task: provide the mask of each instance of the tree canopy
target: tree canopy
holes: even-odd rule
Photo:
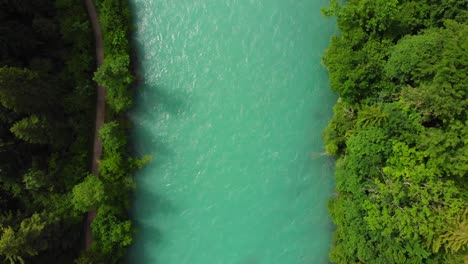
[[[119,0],[96,1],[105,38],[106,60],[104,65],[94,73],[94,42],[87,13],[81,2],[68,0],[0,0],[0,222],[0,263],[101,263],[117,263],[132,240],[133,228],[128,213],[130,193],[133,188],[132,170],[144,164],[144,159],[131,158],[127,151],[125,115],[120,114],[130,107],[132,101],[129,87],[134,78],[131,74],[128,35],[129,15],[127,1]],[[93,137],[95,90],[94,78],[107,89],[107,102],[110,107],[107,114],[108,124],[98,133],[104,142],[103,156],[100,161],[100,178],[90,174],[90,151]],[[92,229],[95,240],[90,250],[83,251],[83,226],[88,210],[98,209]]]
[[[333,116],[324,134],[327,152],[337,157],[335,198],[329,202],[329,210],[336,227],[330,258],[333,263],[461,263],[468,260],[468,241],[465,233],[468,202],[467,178],[468,172],[467,121],[468,79],[466,74],[468,63],[468,45],[467,4],[463,1],[380,1],[352,0],[342,4],[334,1],[322,11],[328,16],[336,16],[342,35],[333,37],[323,59],[329,71],[331,88],[340,95]]]

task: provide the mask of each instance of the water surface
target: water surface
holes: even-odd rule
[[[133,217],[139,230],[128,257],[129,263],[170,264],[210,264],[215,263],[270,264],[327,263],[330,244],[331,225],[326,208],[326,201],[331,194],[333,185],[332,164],[326,157],[314,158],[314,153],[322,152],[321,133],[331,115],[331,107],[335,99],[329,88],[326,72],[319,61],[331,35],[335,30],[334,24],[320,15],[320,8],[327,4],[328,0],[132,0],[136,34],[135,39],[141,65],[142,84],[139,88],[135,109],[130,116],[134,120],[133,142],[138,154],[153,154],[154,161],[137,174],[137,188],[133,212]]]

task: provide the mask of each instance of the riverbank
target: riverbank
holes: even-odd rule
[[[96,115],[95,119],[94,138],[91,158],[92,162],[91,169],[91,173],[97,177],[99,177],[99,163],[102,153],[102,142],[98,135],[98,132],[104,123],[105,113],[105,91],[102,86],[98,85],[97,90],[95,111]],[[94,35],[94,42],[96,58],[96,66],[99,67],[102,65],[104,59],[104,55],[102,34],[96,10],[92,0],[84,0],[88,15]],[[85,223],[85,250],[89,249],[92,243],[92,237],[91,224],[95,217],[97,212],[95,209],[89,211]]]
[[[128,124],[124,113],[131,105],[131,94],[129,86],[133,79],[129,67],[129,12],[125,1],[106,0],[97,2],[99,17],[90,0],[84,1],[90,9],[89,18],[82,2],[68,0],[52,1],[7,1],[0,2],[0,159],[0,206],[2,210],[0,217],[0,257],[9,263],[116,263],[125,253],[125,249],[132,242],[133,231],[129,217],[129,197],[133,189],[133,172],[149,159],[136,159],[127,154],[126,132]],[[92,82],[95,61],[99,67],[94,77],[99,86]],[[93,56],[93,42],[96,49],[96,56]],[[102,36],[99,30],[99,21],[102,27]],[[83,244],[88,249],[82,252]]]
[[[127,134],[128,124],[125,113],[132,106],[132,93],[130,87],[134,78],[130,70],[130,52],[129,36],[130,14],[127,0],[103,0],[96,3],[97,16],[90,16],[94,26],[97,43],[98,68],[94,75],[94,79],[98,84],[101,97],[98,97],[97,120],[98,135],[97,140],[102,140],[102,156],[99,160],[95,159],[96,165],[99,165],[99,182],[94,184],[100,187],[98,193],[103,194],[93,203],[96,209],[89,214],[93,217],[90,227],[94,239],[91,244],[88,236],[87,249],[81,257],[79,261],[86,263],[90,261],[98,263],[115,263],[119,261],[132,241],[133,229],[129,215],[130,196],[134,189],[133,176],[134,170],[141,167],[149,158],[137,159],[129,156],[127,148]],[[105,91],[105,104],[98,99],[104,99],[104,89]],[[97,30],[100,27],[102,34]],[[95,21],[98,16],[99,21]],[[106,104],[108,108],[104,108]]]
[[[334,115],[325,131],[326,152],[337,157],[335,198],[329,202],[329,210],[337,229],[334,234],[334,244],[330,254],[330,260],[335,263],[463,263],[468,261],[468,238],[466,233],[468,208],[467,183],[468,159],[466,141],[468,137],[467,120],[468,113],[467,74],[468,30],[466,4],[459,2],[446,5],[432,1],[387,1],[376,3],[365,1],[350,1],[341,5],[333,0],[331,6],[323,10],[327,16],[336,16],[342,35],[334,37],[323,59],[329,71],[331,87],[340,96],[334,108]]]

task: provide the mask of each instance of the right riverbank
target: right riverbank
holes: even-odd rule
[[[330,7],[323,10],[326,15],[336,16],[341,35],[334,37],[323,59],[329,71],[331,87],[340,97],[334,108],[334,115],[325,131],[326,152],[337,157],[335,198],[329,202],[329,211],[336,226],[330,260],[335,263],[461,263],[467,260],[468,238],[466,234],[468,210],[467,183],[468,159],[466,141],[468,137],[467,118],[468,101],[467,96],[468,33],[466,3],[458,2],[447,4],[437,1],[384,1],[380,2],[362,1],[350,1],[341,5],[333,0]]]

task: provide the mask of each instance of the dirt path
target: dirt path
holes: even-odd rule
[[[99,175],[99,164],[98,162],[102,153],[102,143],[98,136],[98,131],[104,123],[105,111],[105,91],[103,87],[97,86],[96,116],[95,123],[94,137],[92,159],[92,164],[91,171],[97,178]],[[95,6],[94,5],[93,0],[84,0],[84,1],[92,27],[95,39],[96,59],[97,67],[102,65],[104,58],[103,41],[102,34]],[[93,240],[91,228],[91,224],[97,214],[95,209],[88,212],[85,227],[85,249],[89,248]]]

